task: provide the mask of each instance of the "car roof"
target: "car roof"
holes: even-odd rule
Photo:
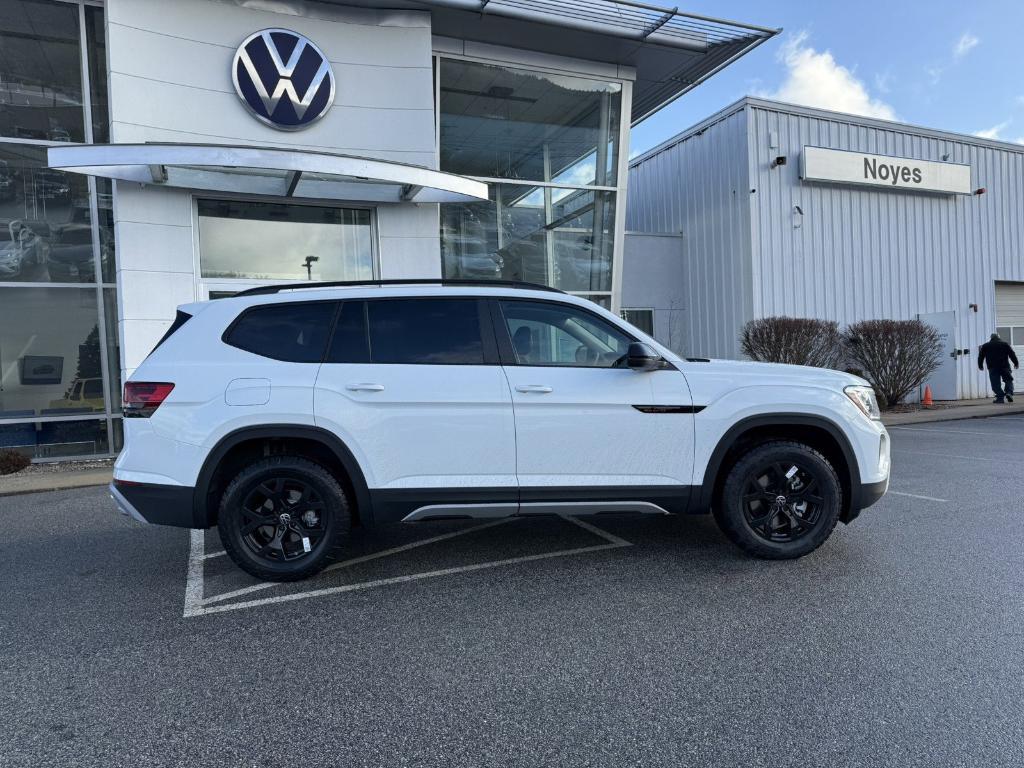
[[[267,286],[268,290],[254,289],[216,300],[183,305],[180,310],[193,314],[213,304],[226,308],[231,307],[234,312],[246,307],[274,303],[365,298],[467,296],[531,298],[538,300],[559,301],[598,310],[600,306],[583,297],[575,296],[553,288],[525,283],[504,283],[500,281],[456,281],[434,280],[386,281],[343,283],[292,283],[283,285]]]
[[[524,290],[536,290],[547,292],[564,293],[558,289],[540,284],[521,281],[501,280],[477,280],[434,278],[423,278],[421,279],[404,279],[318,282],[306,283],[286,283],[261,286],[238,292],[237,296],[274,294],[286,291],[329,288],[412,286],[417,285],[451,287],[485,287],[489,288],[500,287]]]

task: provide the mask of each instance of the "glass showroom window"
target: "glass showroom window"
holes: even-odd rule
[[[0,288],[0,370],[4,384],[0,390],[0,420],[48,420],[17,424],[0,424],[0,446],[19,449],[37,458],[108,453],[106,422],[102,418],[106,413],[103,358],[100,336],[100,320],[95,289],[55,287]],[[80,420],[87,416],[102,417],[98,419]],[[54,424],[47,423],[61,416]]]
[[[441,206],[443,267],[445,276],[527,280],[587,295],[606,304],[612,290],[616,199],[622,104],[621,83],[443,58],[439,62],[440,169],[493,182],[490,204],[450,204]]]
[[[0,136],[26,139],[81,142],[85,140],[80,38],[80,14],[78,5],[47,0],[4,0],[0,23]]]
[[[0,281],[21,282],[96,283],[89,188],[86,177],[46,168],[46,148],[38,145],[0,143]],[[113,261],[113,233],[104,228],[101,232],[101,249],[103,261]]]
[[[370,210],[303,205],[223,200],[198,200],[201,274],[204,278],[257,280],[305,280],[328,281],[374,279],[374,263],[372,215]]]
[[[450,278],[518,280],[548,285],[576,293],[611,292],[614,208],[615,193],[585,189],[543,188],[505,184],[492,184],[490,203],[449,204],[442,206],[442,239],[445,276]]]
[[[12,448],[36,459],[103,455],[118,451],[121,444],[119,367],[113,234],[110,184],[46,168],[46,147],[56,142],[109,141],[102,7],[54,0],[0,0],[0,448]]]

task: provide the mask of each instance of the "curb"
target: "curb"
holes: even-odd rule
[[[1024,404],[1005,410],[994,410],[981,413],[964,412],[980,408],[985,408],[985,406],[969,406],[963,409],[957,408],[939,410],[931,413],[914,412],[906,414],[899,414],[889,418],[883,416],[882,420],[883,426],[900,426],[948,421],[967,420],[985,418],[996,418],[1014,415],[1024,415]]]
[[[69,490],[104,486],[111,482],[112,472],[101,473],[97,472],[83,473],[78,476],[70,476],[55,472],[52,482],[44,482],[41,476],[29,476],[22,478],[13,477],[14,484],[5,488],[5,481],[0,478],[0,497]]]

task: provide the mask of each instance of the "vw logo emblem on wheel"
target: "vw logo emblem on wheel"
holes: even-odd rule
[[[327,57],[320,49],[303,35],[285,29],[273,28],[256,32],[244,40],[237,50],[232,64],[232,78],[237,93],[251,113],[262,122],[280,130],[299,130],[307,127],[325,115],[334,101],[335,91],[335,78]]]

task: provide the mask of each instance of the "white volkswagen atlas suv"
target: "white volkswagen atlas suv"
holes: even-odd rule
[[[203,529],[217,525],[224,547],[237,566],[261,579],[286,581],[309,577],[344,551],[352,527],[458,518],[600,513],[713,514],[724,535],[753,556],[776,559],[801,557],[821,546],[839,521],[848,523],[886,492],[889,472],[889,443],[871,387],[859,377],[818,368],[682,358],[618,317],[587,300],[538,286],[452,281],[376,282],[256,288],[223,300],[183,305],[163,339],[128,379],[124,389],[125,445],[115,465],[111,494],[122,512],[147,523]]]

